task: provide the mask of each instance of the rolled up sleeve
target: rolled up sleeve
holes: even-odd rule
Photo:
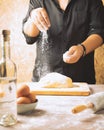
[[[101,0],[91,0],[93,1],[89,3],[93,4],[89,6],[92,7],[89,9],[91,10],[89,10],[91,15],[90,20],[90,30],[88,35],[94,34],[98,34],[99,35],[103,38],[103,43],[104,41],[104,8],[103,4]]]
[[[27,45],[28,44],[32,44],[36,42],[38,40],[39,36],[39,35],[36,37],[31,37],[24,33],[23,28],[23,27],[25,23],[26,22],[27,22],[28,17],[29,19],[30,13],[31,11],[36,8],[41,7],[41,3],[39,1],[35,0],[30,0],[29,6],[26,16],[23,20],[22,25],[22,33],[23,33],[26,40]]]

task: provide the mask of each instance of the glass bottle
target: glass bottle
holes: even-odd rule
[[[16,67],[15,63],[11,60],[10,55],[10,30],[3,30],[2,33],[3,37],[2,48],[2,56],[0,62],[0,125],[6,126],[10,126],[16,124],[17,120],[17,113],[16,96]]]

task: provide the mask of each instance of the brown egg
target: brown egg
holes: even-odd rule
[[[0,92],[0,98],[4,97],[5,95],[5,93],[4,92]]]
[[[20,86],[17,90],[17,98],[20,97],[26,96],[29,95],[30,90],[29,86],[24,84],[25,85]]]
[[[28,97],[31,101],[32,103],[36,101],[36,96],[33,91],[30,91],[29,95],[28,96]]]
[[[31,100],[27,97],[20,97],[18,98],[17,99],[17,104],[27,104],[31,103]]]

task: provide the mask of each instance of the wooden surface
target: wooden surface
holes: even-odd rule
[[[73,107],[81,103],[84,103],[86,98],[89,96],[50,96],[40,95],[42,96],[37,96],[38,101],[39,101],[37,106],[34,112],[25,114],[26,115],[18,115],[18,120],[17,124],[12,127],[4,127],[0,126],[0,130],[77,130],[75,129],[82,130],[104,130],[104,110],[97,112],[99,113],[94,114],[93,111],[89,110],[87,110],[83,112],[77,114],[73,114],[71,111]],[[90,88],[92,93],[96,93],[99,92],[104,91],[104,85],[89,85],[89,89]]]
[[[41,95],[58,95],[62,96],[62,95],[66,96],[70,95],[77,96],[83,96],[81,95],[85,96],[89,95],[91,92],[87,83],[73,83],[73,87],[71,88],[44,88],[40,86],[42,85],[38,86],[40,84],[34,83],[27,83],[29,86],[32,92],[33,90],[34,94]]]

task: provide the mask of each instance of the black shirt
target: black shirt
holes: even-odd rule
[[[82,43],[89,35],[93,34],[97,34],[101,36],[104,40],[104,8],[101,0],[71,0],[71,1],[64,12],[59,6],[57,0],[30,0],[30,2],[28,12],[26,16],[23,21],[23,25],[27,20],[27,17],[28,19],[30,13],[34,8],[43,7],[46,9],[49,16],[51,22],[51,26],[47,32],[43,33],[41,32],[38,37],[28,37],[25,33],[26,41],[29,45],[30,44],[36,43],[37,47],[37,55],[33,72],[33,81],[38,81],[41,77],[50,72],[58,72],[72,78],[73,82],[84,82],[91,83],[89,84],[95,83],[95,79],[94,60],[94,52],[92,52],[79,60],[77,63],[71,64],[64,63],[62,57],[66,50],[67,51],[72,45],[76,45]]]

